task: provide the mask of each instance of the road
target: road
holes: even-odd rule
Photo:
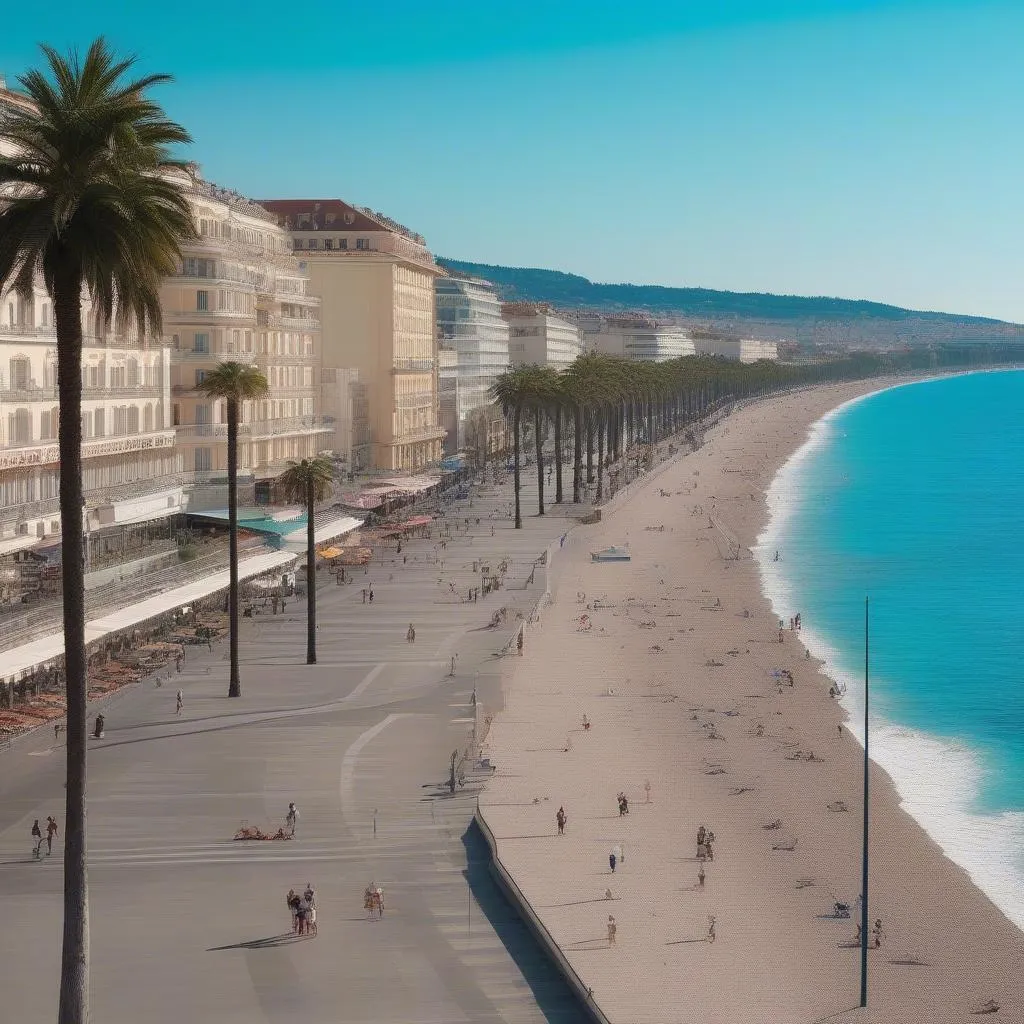
[[[585,1019],[573,997],[489,877],[485,844],[470,825],[479,781],[472,773],[453,796],[445,788],[450,751],[465,746],[475,721],[501,705],[501,659],[494,656],[515,632],[515,609],[528,613],[544,589],[543,570],[527,585],[533,560],[570,525],[557,507],[537,518],[534,482],[524,488],[525,529],[516,532],[508,518],[509,487],[492,488],[451,510],[447,521],[464,527],[434,554],[439,539],[412,541],[350,586],[322,585],[318,592],[319,665],[305,666],[305,602],[291,601],[283,614],[242,621],[242,699],[227,700],[226,644],[189,652],[183,671],[158,687],[151,680],[111,698],[104,741],[90,741],[89,810],[93,1020],[168,1024],[184,1020],[247,1024],[290,1022],[575,1022]],[[3,899],[1,977],[5,1020],[29,1022],[55,1020],[61,937],[62,845],[39,863],[29,857],[32,819],[63,818],[63,746],[54,745],[52,731],[41,730],[0,754],[0,895]],[[473,603],[462,601],[476,559],[510,559],[510,587]],[[319,933],[315,938],[293,938],[284,894],[309,882],[317,890]],[[276,830],[293,799],[301,812],[294,841],[239,844],[231,839],[242,821]],[[371,878],[386,890],[386,912],[382,921],[368,921],[360,897]],[[485,628],[495,609],[509,607],[508,621],[499,631]],[[177,686],[184,690],[184,713],[174,715]],[[375,601],[364,603],[360,591],[372,581]],[[409,623],[417,630],[414,644],[405,639]]]

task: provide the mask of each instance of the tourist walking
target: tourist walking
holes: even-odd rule
[[[183,691],[179,688],[176,695],[176,715],[180,716],[182,712],[183,708]]]
[[[286,898],[286,904],[290,911],[292,933],[297,933],[299,925],[298,918],[298,908],[301,901],[299,896],[295,893],[294,889],[289,889]]]
[[[372,585],[368,588],[368,599],[370,604],[372,604],[374,600],[374,593]]]
[[[876,949],[880,948],[882,938],[883,934],[882,923],[880,919],[876,919],[872,931],[872,946]]]
[[[709,915],[708,918],[708,927],[706,939],[708,943],[713,944],[716,938],[716,932],[715,928],[716,924],[716,917]]]
[[[617,860],[615,853],[611,852],[608,859],[611,873],[615,873]]]
[[[56,821],[52,816],[48,816],[46,828],[46,837],[48,849],[48,855],[52,853],[52,845],[54,836],[58,833],[58,827]]]
[[[616,943],[617,926],[616,921],[613,915],[609,915],[608,918],[607,929],[608,941],[609,945],[615,945]]]
[[[38,859],[41,854],[41,847],[43,838],[38,819],[35,819],[31,830],[31,835],[34,842],[33,851],[34,857]]]
[[[300,815],[294,802],[290,802],[286,818],[286,824],[290,831],[291,836],[295,836],[297,823]]]
[[[303,894],[303,900],[306,912],[306,921],[307,931],[314,936],[317,934],[317,910],[316,906],[315,893],[310,882],[307,882],[307,886]]]
[[[703,889],[705,884],[705,873],[703,864],[699,865],[698,878],[698,883],[699,887]]]
[[[407,632],[407,636],[406,638],[408,643],[415,643],[416,633],[413,623],[410,623]]]
[[[558,834],[563,836],[565,826],[567,819],[564,808],[560,806],[556,814],[556,821]]]

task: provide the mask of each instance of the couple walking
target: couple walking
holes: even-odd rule
[[[317,921],[315,893],[310,883],[307,881],[307,886],[301,896],[292,889],[287,893],[286,902],[291,913],[292,927],[292,932],[299,935],[308,934],[315,936],[317,932]]]

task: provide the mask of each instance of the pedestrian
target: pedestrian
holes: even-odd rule
[[[40,855],[43,838],[38,819],[35,819],[31,831],[31,835],[34,841],[33,853],[37,859]]]
[[[564,808],[560,806],[556,814],[556,819],[558,835],[563,835],[565,826],[567,820]]]
[[[711,944],[715,943],[716,934],[715,930],[716,920],[714,916],[708,915],[708,922],[707,941]]]
[[[292,932],[296,933],[298,929],[298,918],[297,909],[298,911],[299,898],[293,889],[289,889],[286,898],[286,904],[289,910],[291,921]]]
[[[176,715],[180,716],[182,712],[183,708],[183,691],[179,688],[176,695]]]
[[[407,642],[414,643],[416,635],[414,625],[410,622],[407,632]]]
[[[367,599],[367,592],[366,588],[363,588],[361,594],[362,592],[362,603],[365,604]]]
[[[591,724],[585,712],[582,717],[582,727],[585,732],[589,731]]]
[[[368,588],[368,599],[370,604],[372,604],[374,600],[374,593],[372,585]]]
[[[52,853],[52,845],[54,836],[58,833],[58,827],[56,821],[52,816],[47,816],[46,835],[48,850],[48,855]]]
[[[699,868],[698,875],[698,881],[699,887],[703,889],[705,884],[705,873],[703,864],[701,864]]]
[[[179,674],[182,670],[183,656],[180,652],[176,658],[176,669]]]
[[[314,937],[317,933],[316,906],[315,893],[310,882],[307,882],[307,887],[303,894],[303,898],[306,908],[306,919],[307,929]]]
[[[610,853],[608,858],[610,867],[611,873],[615,873],[617,860],[616,856],[614,852]]]
[[[783,632],[783,628],[780,626],[778,634],[778,641],[780,644],[784,642]]]
[[[54,726],[54,730],[55,742],[59,742],[60,735],[64,728],[64,725],[58,722]]]
[[[880,919],[876,919],[872,931],[872,942],[873,948],[877,949],[880,948],[883,932],[882,927],[882,923]]]
[[[290,802],[289,805],[286,817],[286,825],[290,828],[290,833],[293,837],[296,832],[297,821],[299,818],[299,813],[294,802]]]
[[[609,915],[608,918],[607,929],[608,941],[609,945],[616,945],[617,924],[613,915]]]
[[[842,738],[842,726],[840,723],[837,727],[838,731],[838,734],[839,738]]]

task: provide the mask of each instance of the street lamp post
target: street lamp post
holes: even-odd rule
[[[861,968],[860,1007],[867,1007],[868,920],[869,843],[869,694],[869,600],[866,596],[864,628],[865,650],[864,677],[865,681],[864,704],[864,746],[863,793],[862,866],[861,930]]]

